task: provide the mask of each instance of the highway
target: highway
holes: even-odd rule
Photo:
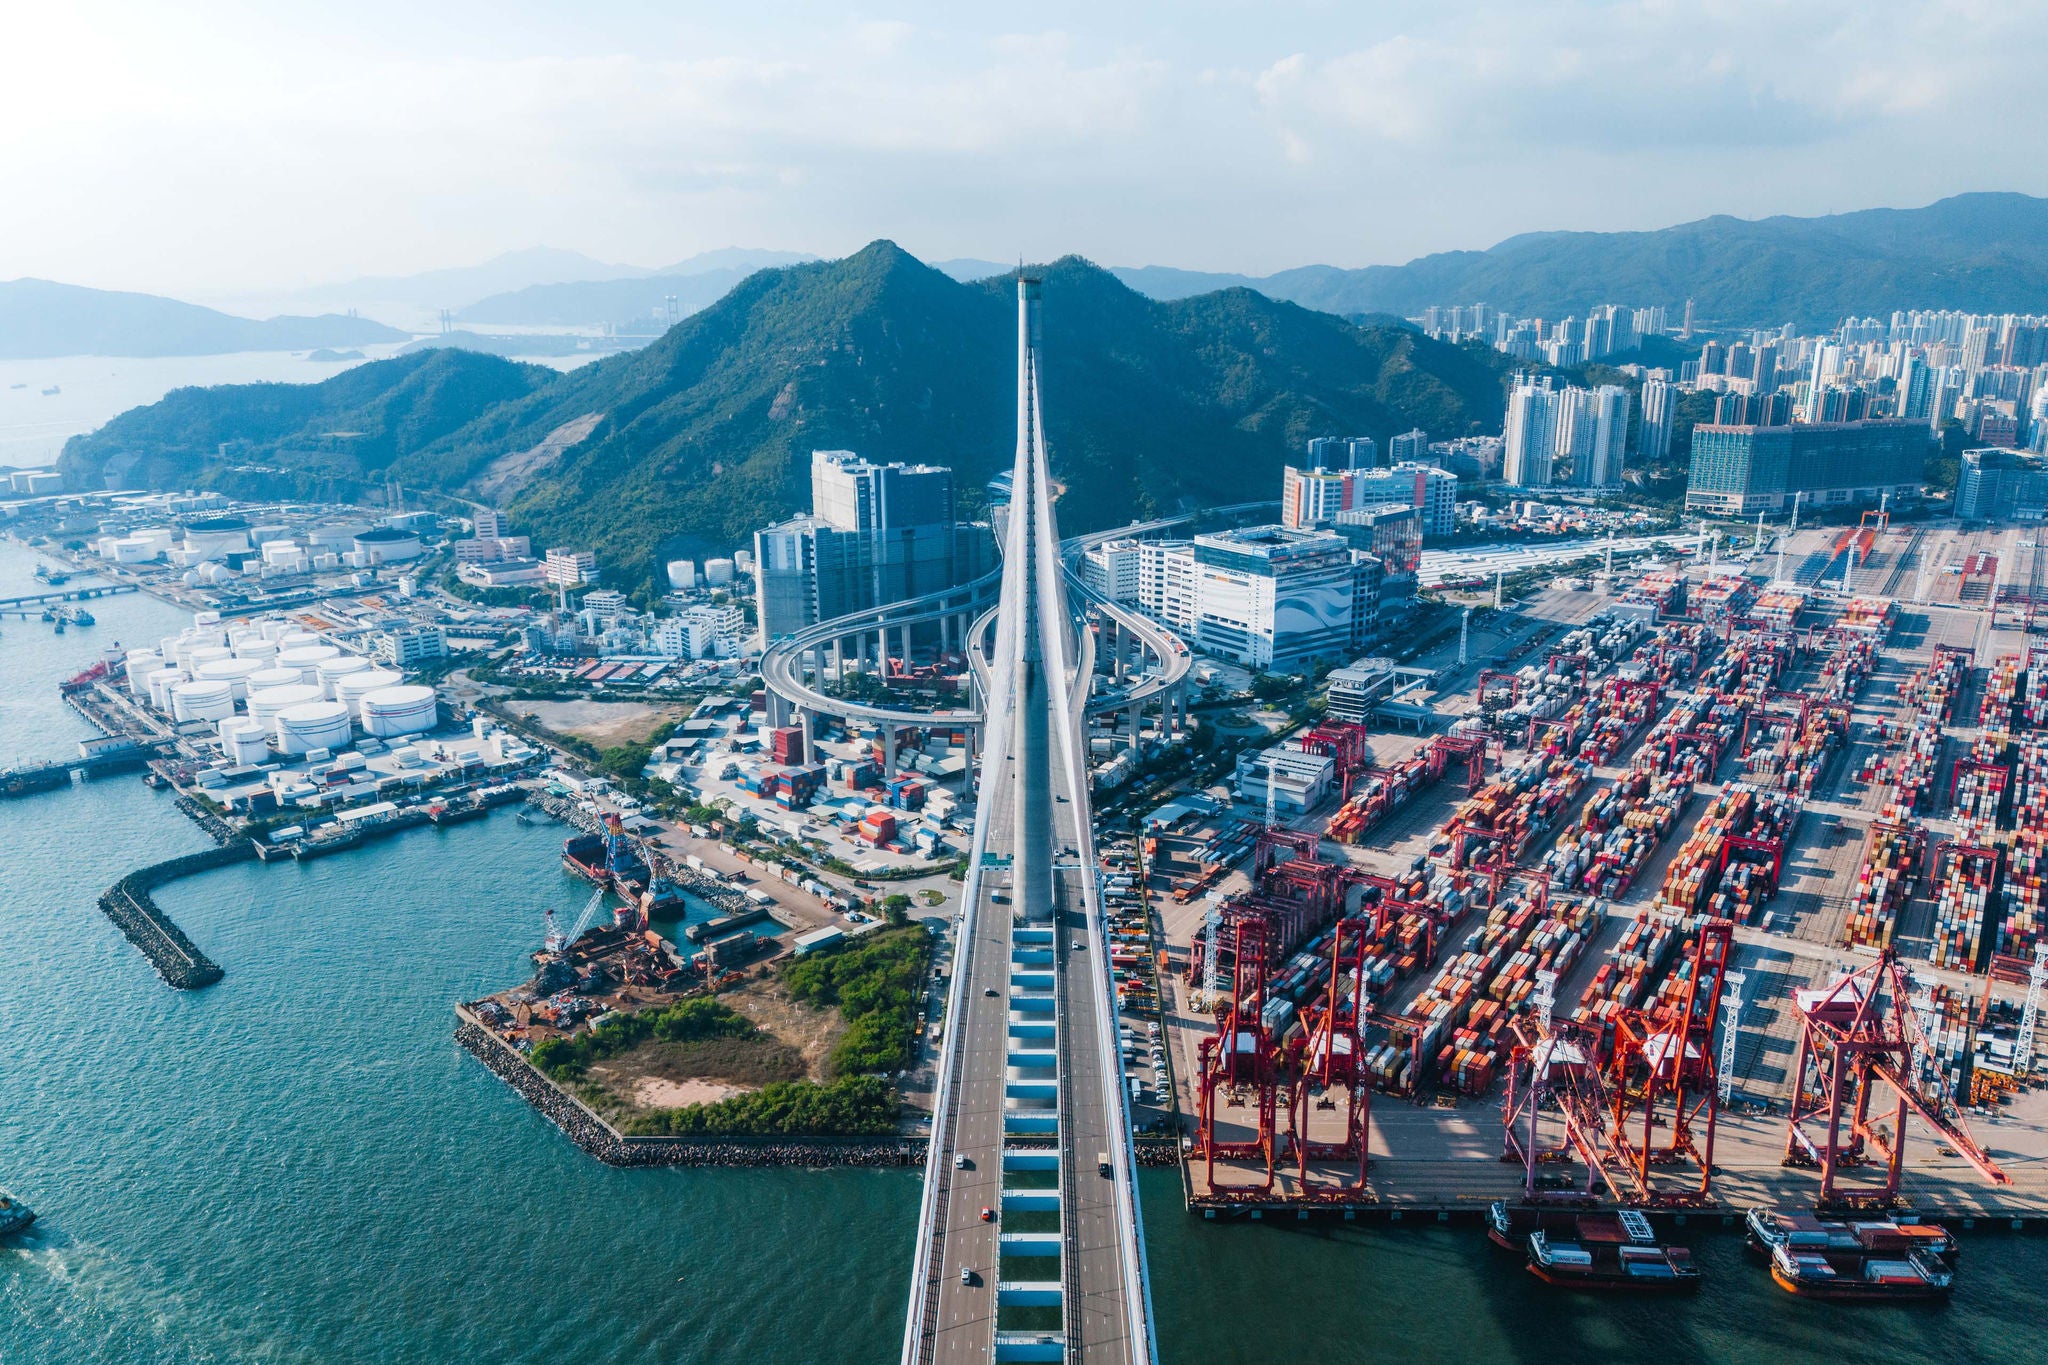
[[[967,1361],[1082,1361],[1148,1365],[1156,1357],[1106,943],[1097,890],[1088,796],[1086,714],[1094,660],[1092,632],[1077,627],[1056,532],[1038,405],[1036,281],[1019,280],[1019,435],[994,646],[985,659],[990,724],[938,1085],[902,1358],[906,1365]]]

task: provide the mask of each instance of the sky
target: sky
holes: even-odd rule
[[[1746,217],[1916,205],[1969,189],[2048,193],[2048,119],[1999,112],[2037,89],[2048,51],[2048,0],[1630,0],[1387,0],[891,6],[869,10],[752,0],[714,5],[634,0],[352,0],[348,3],[81,0],[10,8],[0,72],[0,281],[23,275],[207,299],[458,265],[541,244],[648,267],[728,244],[838,256],[885,236],[926,259],[1088,256],[1100,262],[1264,273],[1296,265],[1397,263],[1434,250],[1481,248],[1523,230],[1652,228],[1720,212]]]

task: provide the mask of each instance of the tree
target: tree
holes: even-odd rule
[[[902,893],[892,893],[883,899],[881,908],[888,925],[900,927],[908,922],[908,912],[912,904],[910,896]]]

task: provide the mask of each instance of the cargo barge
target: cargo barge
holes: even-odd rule
[[[563,845],[563,863],[568,870],[601,887],[625,890],[623,886],[615,886],[615,882],[644,886],[650,878],[646,866],[637,854],[625,849],[612,857],[606,835],[587,834],[570,837]]]
[[[1702,1274],[1692,1262],[1687,1248],[1660,1245],[1646,1217],[1638,1210],[1622,1209],[1614,1212],[1576,1214],[1569,1232],[1538,1229],[1527,1238],[1528,1270],[1544,1282],[1562,1288],[1605,1291],[1678,1293],[1697,1291]]]
[[[1874,1253],[1863,1250],[1801,1250],[1781,1245],[1772,1252],[1771,1269],[1772,1279],[1782,1288],[1799,1297],[1843,1301],[1896,1302],[1944,1299],[1952,1293],[1954,1273],[1936,1259],[1914,1251]]]
[[[1943,1265],[1952,1265],[1960,1249],[1954,1237],[1940,1225],[1905,1223],[1892,1219],[1823,1219],[1805,1211],[1752,1207],[1745,1216],[1745,1245],[1754,1259],[1769,1261],[1780,1247],[1788,1247],[1795,1253],[1830,1252],[1858,1252],[1895,1255],[1915,1253]]]
[[[444,827],[484,817],[488,812],[488,807],[478,804],[436,805],[428,809],[428,821],[437,827]]]
[[[1504,1199],[1494,1201],[1489,1205],[1486,1217],[1486,1236],[1498,1250],[1526,1254],[1528,1237],[1533,1233],[1542,1231],[1553,1236],[1567,1238],[1576,1231],[1580,1210],[1562,1207],[1543,1207],[1514,1203]]]

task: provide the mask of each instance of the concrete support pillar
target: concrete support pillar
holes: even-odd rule
[[[880,730],[884,759],[884,775],[886,780],[893,780],[897,775],[897,746],[898,734],[894,725],[883,725]]]
[[[790,703],[773,690],[769,690],[767,696],[768,705],[767,716],[771,728],[780,728],[788,724],[791,711]]]
[[[1134,704],[1128,708],[1129,738],[1129,745],[1134,758],[1140,750],[1142,722],[1142,706]]]

